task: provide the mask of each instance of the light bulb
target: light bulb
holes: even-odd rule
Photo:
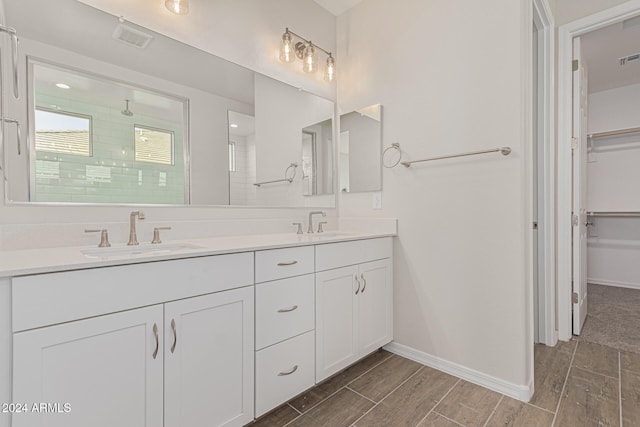
[[[325,74],[325,80],[329,82],[333,81],[335,77],[335,62],[334,58],[330,54],[328,58],[327,58]]]
[[[180,15],[186,15],[189,11],[189,7],[188,0],[165,0],[165,7],[173,13]]]
[[[305,51],[303,61],[303,71],[309,73],[315,72],[317,69],[317,63],[315,55],[315,49],[310,42]]]
[[[295,59],[294,48],[292,44],[292,40],[291,35],[288,30],[283,34],[282,39],[282,43],[280,51],[280,60],[287,63],[293,62]]]

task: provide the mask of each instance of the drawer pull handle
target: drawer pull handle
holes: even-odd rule
[[[293,368],[288,371],[278,373],[278,376],[285,376],[290,375],[297,371],[298,367],[298,365],[295,365]]]
[[[299,306],[295,305],[289,308],[283,308],[278,310],[279,313],[282,313],[291,312],[297,309],[298,307]]]
[[[176,347],[177,341],[177,336],[175,320],[173,318],[171,321],[171,326],[173,333],[174,337],[174,341],[171,347],[171,353],[174,353]]]
[[[153,327],[153,331],[155,338],[155,342],[156,346],[152,356],[154,360],[158,357],[157,356],[159,349],[159,342],[158,329],[157,324],[154,323]]]
[[[355,277],[355,281],[357,282],[358,286],[355,292],[355,295],[358,295],[360,291],[361,283],[358,278],[356,274]]]
[[[292,260],[294,261],[285,262],[281,262],[276,265],[280,266],[289,266],[297,264],[298,261],[296,260]]]
[[[367,284],[366,280],[363,274],[361,274],[361,278],[363,283],[363,287],[361,292],[364,293],[366,288],[366,284]]]

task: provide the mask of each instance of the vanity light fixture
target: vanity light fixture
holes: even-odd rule
[[[324,79],[330,83],[335,77],[335,60],[331,53],[301,36],[293,32],[286,28],[285,32],[282,36],[282,44],[280,50],[280,60],[287,63],[294,62],[296,58],[303,60],[303,71],[309,73],[317,72],[318,66],[318,62],[316,54],[316,49],[321,51],[327,55],[326,66],[324,72]],[[295,44],[293,39],[300,39]]]
[[[233,128],[238,128],[238,125],[236,124],[232,124],[234,123],[230,124],[230,127]]]
[[[180,15],[186,15],[189,11],[189,7],[188,0],[165,0],[165,7],[173,13]]]
[[[56,83],[55,86],[62,89],[70,89],[70,86],[66,84],[62,83]]]

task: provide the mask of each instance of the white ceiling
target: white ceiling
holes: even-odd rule
[[[630,63],[624,66],[619,66],[619,58],[628,56],[633,54],[640,53],[640,16],[623,22],[611,25],[584,35],[581,38],[583,54],[588,68],[588,83],[589,93],[603,91],[640,83],[640,61]]]
[[[349,9],[353,7],[364,0],[313,0],[318,4],[336,16],[340,15]]]

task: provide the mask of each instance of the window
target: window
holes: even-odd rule
[[[35,134],[36,132],[35,145],[36,151],[40,151],[60,153],[83,156],[91,156],[92,126],[92,117],[90,116],[60,111],[56,111],[45,109],[38,107],[35,111]]]
[[[236,172],[236,157],[235,142],[231,141],[230,140],[228,144],[229,156],[229,171],[232,172]]]
[[[174,165],[174,149],[173,145],[174,139],[174,135],[172,131],[144,127],[139,125],[134,125],[135,141],[135,161],[170,165]]]

